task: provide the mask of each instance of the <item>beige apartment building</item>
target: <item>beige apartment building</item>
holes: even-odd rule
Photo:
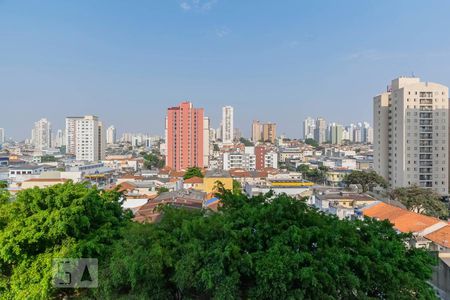
[[[386,179],[392,187],[401,187],[415,185],[432,189],[442,195],[448,195],[449,185],[448,177],[449,173],[449,144],[448,87],[440,84],[428,82],[421,82],[419,77],[401,77],[393,80],[387,91],[374,97],[374,170]]]

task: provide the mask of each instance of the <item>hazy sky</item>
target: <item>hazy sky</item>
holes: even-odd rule
[[[252,119],[278,122],[280,132],[299,138],[302,120],[307,116],[324,116],[327,120],[345,123],[366,120],[372,122],[372,97],[385,89],[390,80],[398,76],[415,74],[425,80],[450,85],[450,1],[398,1],[356,1],[214,0],[116,0],[37,1],[27,0],[0,0],[0,127],[5,127],[8,137],[25,138],[29,136],[34,121],[46,116],[54,125],[54,130],[62,127],[66,115],[97,114],[107,125],[114,124],[119,131],[144,132],[162,135],[166,108],[190,99],[196,107],[204,107],[214,126],[219,124],[222,105],[235,106],[235,124],[248,135]]]

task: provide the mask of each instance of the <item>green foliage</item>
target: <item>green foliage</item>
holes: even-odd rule
[[[213,150],[216,151],[220,151],[220,149],[218,145],[219,144],[214,144],[213,146]]]
[[[0,201],[0,294],[2,299],[44,299],[51,298],[56,293],[51,284],[51,264],[53,258],[64,257],[70,258],[85,257],[98,258],[101,264],[106,256],[113,241],[119,238],[119,229],[129,222],[129,216],[124,214],[119,201],[120,195],[117,191],[101,191],[94,188],[89,188],[83,184],[75,184],[69,182],[62,185],[57,185],[42,189],[36,188],[20,191],[14,201]],[[73,290],[66,290],[62,293],[73,293]]]
[[[314,168],[314,169],[309,167],[308,165],[303,164],[297,167],[297,171],[302,173],[303,178],[310,181],[314,182],[318,184],[322,184],[326,182],[327,176],[326,171],[327,173],[328,168],[324,167]]]
[[[233,194],[238,194],[242,193],[242,186],[240,182],[234,179],[233,180]]]
[[[405,247],[410,236],[397,234],[391,224],[370,219],[362,221],[343,221],[310,208],[303,202],[284,195],[277,196],[269,195],[249,198],[242,194],[237,195],[223,190],[222,199],[223,206],[218,213],[180,209],[165,206],[163,210],[164,218],[157,224],[133,224],[126,228],[123,239],[116,242],[109,264],[102,265],[100,286],[95,295],[97,299],[413,299],[435,299],[434,292],[427,282],[431,275],[434,259],[425,250]]]
[[[311,138],[306,138],[308,139],[305,139],[304,143],[312,146],[316,148],[319,146],[318,142],[315,140]]]
[[[362,189],[362,192],[366,192],[373,189],[374,187],[379,186],[384,187],[382,188],[387,188],[388,185],[385,179],[372,170],[373,171],[353,171],[349,174],[346,175],[343,181],[348,187],[351,184],[361,185]]]
[[[165,163],[163,159],[157,154],[155,153],[151,153],[141,152],[142,157],[143,155],[144,161],[144,166],[146,169],[159,168],[163,168]]]
[[[44,155],[41,157],[41,161],[42,163],[49,162],[56,162],[57,160],[55,156],[51,155]]]
[[[198,177],[203,178],[204,176],[201,169],[197,167],[190,167],[192,168],[188,168],[188,169],[185,173],[183,177],[184,180],[194,177]]]
[[[160,194],[165,192],[169,192],[169,189],[163,186],[161,188],[160,186],[157,190],[157,194],[160,195]]]
[[[0,181],[0,189],[6,189],[8,187],[8,183],[5,181]]]
[[[405,205],[408,210],[419,213],[424,214],[435,217],[443,218],[447,218],[449,214],[449,210],[447,205],[441,201],[441,196],[435,192],[429,189],[422,188],[417,186],[408,187],[396,188],[389,192],[390,198],[398,201]]]
[[[241,143],[248,147],[254,146],[254,144],[249,140],[243,137],[241,137],[240,140]]]

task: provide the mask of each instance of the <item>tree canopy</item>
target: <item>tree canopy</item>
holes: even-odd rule
[[[422,188],[417,186],[407,187],[397,188],[392,190],[388,194],[391,199],[396,200],[400,202],[405,205],[408,210],[418,213],[424,214],[435,217],[444,218],[448,217],[449,213],[449,209],[447,205],[441,201],[441,196],[435,192],[429,189]]]
[[[201,169],[197,167],[190,167],[185,173],[183,177],[184,180],[194,177],[198,177],[203,178],[204,176]]]
[[[242,193],[242,186],[240,182],[234,179],[233,180],[233,188],[232,192],[235,194],[239,194]]]
[[[327,178],[327,173],[326,175],[328,169],[326,167],[312,168],[305,164],[301,165],[297,167],[297,172],[301,172],[304,179],[320,184],[321,184],[325,183]]]
[[[5,181],[0,180],[0,189],[4,189],[8,187],[8,183]]]
[[[362,171],[356,170],[346,175],[343,181],[348,187],[350,184],[361,185],[362,189],[362,192],[366,192],[373,189],[374,187],[379,186],[384,187],[382,188],[387,188],[388,185],[385,179],[379,175],[374,171]]]
[[[156,153],[146,153],[144,152],[140,154],[142,154],[144,159],[144,167],[148,169],[157,168],[163,168],[165,163],[163,159]]]
[[[119,238],[119,229],[129,222],[129,217],[123,212],[119,200],[120,193],[113,191],[101,191],[94,188],[90,188],[83,184],[75,184],[69,182],[62,185],[57,185],[42,189],[36,188],[20,191],[14,201],[0,201],[0,299],[46,299],[66,293],[74,293],[71,289],[56,291],[51,284],[52,276],[51,267],[53,258],[73,258],[94,257],[100,260],[108,254],[113,241]]]
[[[95,296],[99,299],[134,299],[141,298],[164,299],[388,299],[434,299],[434,292],[427,282],[431,275],[434,260],[425,250],[405,247],[410,236],[397,233],[387,221],[382,222],[371,219],[360,221],[341,220],[308,207],[305,202],[283,195],[276,196],[268,195],[249,198],[244,195],[224,191],[222,195],[222,206],[219,213],[181,209],[165,206],[160,224],[130,224],[123,239],[116,242],[109,262],[100,272],[102,280]]]
[[[311,138],[306,138],[308,139],[305,139],[304,143],[310,145],[314,147],[318,147],[319,145],[317,141]]]
[[[248,147],[254,146],[254,144],[249,140],[243,137],[241,137],[240,140],[241,143]]]
[[[57,160],[55,156],[51,155],[44,155],[41,157],[41,161],[42,163],[47,162],[56,162]]]

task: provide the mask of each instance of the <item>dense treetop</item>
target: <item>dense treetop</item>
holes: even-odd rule
[[[372,220],[343,221],[310,208],[305,202],[283,195],[267,195],[249,198],[243,194],[221,190],[222,206],[217,213],[207,210],[188,210],[166,206],[162,208],[163,219],[157,224],[140,224],[132,222],[120,207],[120,194],[115,191],[103,191],[80,184],[67,183],[43,189],[34,188],[20,192],[12,202],[4,191],[0,191],[0,299],[37,299],[60,298],[67,296],[94,299],[359,299],[434,299],[434,294],[427,282],[431,275],[434,259],[424,250],[407,248],[405,243],[411,236],[397,234],[389,223]],[[52,287],[51,260],[60,257],[84,257],[99,258],[99,288],[82,290],[56,289]]]
[[[426,281],[431,275],[433,259],[423,250],[406,248],[404,241],[410,237],[406,235],[398,235],[389,223],[372,220],[356,221],[342,221],[309,208],[305,203],[286,196],[262,196],[249,198],[245,196],[225,193],[220,213],[193,211],[165,207],[163,220],[158,224],[136,225],[131,226],[125,238],[116,243],[108,268],[104,270],[106,280],[97,292],[97,298],[144,298],[149,295],[155,299],[363,299],[410,299],[414,298],[433,299],[434,295]]]

